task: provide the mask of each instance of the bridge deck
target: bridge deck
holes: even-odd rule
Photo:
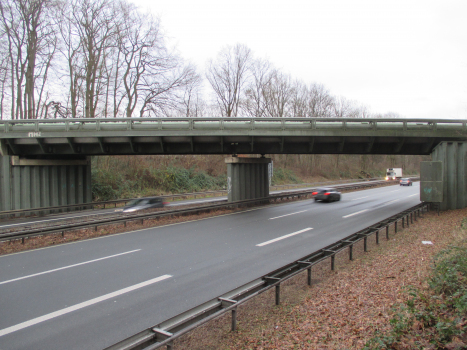
[[[467,141],[467,120],[387,119],[339,119],[329,118],[323,119],[301,118],[202,118],[110,119],[28,120],[0,121],[0,151],[4,155],[32,156],[46,158],[76,155],[164,154],[369,154],[430,154],[435,146],[442,141]]]

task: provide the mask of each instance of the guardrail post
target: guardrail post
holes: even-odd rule
[[[379,231],[378,229],[375,233],[376,237],[376,244],[379,244]]]
[[[365,236],[364,239],[364,252],[367,252],[367,236]]]
[[[331,255],[331,270],[334,271],[335,269],[335,254]]]
[[[311,272],[311,265],[307,270],[307,285],[310,286],[312,285]]]
[[[277,284],[275,287],[275,305],[279,305],[280,303],[280,284]]]
[[[389,240],[389,225],[387,225],[386,228],[386,239]]]
[[[231,330],[232,332],[236,331],[236,322],[237,308],[233,308],[235,309],[232,309],[232,319]]]
[[[220,297],[219,299],[221,302],[223,308],[229,307],[229,306],[237,303],[237,301],[231,299],[223,298]],[[237,307],[234,307],[232,310],[232,317],[231,330],[234,331],[236,330],[236,315]]]
[[[349,247],[349,260],[352,261],[353,259],[353,244],[350,244]]]
[[[395,226],[395,233],[397,233],[397,218],[394,224]]]
[[[173,342],[171,342],[167,344],[166,347],[167,350],[173,350]]]

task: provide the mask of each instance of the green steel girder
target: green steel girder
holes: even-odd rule
[[[90,155],[151,154],[360,154],[417,154],[428,155],[441,141],[467,141],[467,120],[396,119],[282,118],[146,118],[110,119],[19,120],[0,121],[0,142],[10,155],[41,157],[50,158],[73,154]]]

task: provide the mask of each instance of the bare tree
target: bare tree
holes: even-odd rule
[[[8,73],[8,68],[7,66],[8,62],[8,58],[2,55],[0,59],[0,120],[6,119],[6,115],[4,115],[5,103],[6,91],[8,79],[7,75]],[[1,35],[0,37],[0,45],[2,44]]]
[[[245,90],[245,100],[242,106],[247,116],[254,117],[265,117],[267,112],[265,96],[265,90],[272,78],[271,65],[267,60],[258,59],[253,61],[250,69],[251,71],[251,79]]]
[[[328,91],[323,85],[314,83],[310,85],[308,90],[309,94],[308,101],[308,116],[315,118],[323,118],[330,117],[331,115],[333,103],[333,98]]]
[[[356,107],[355,109],[355,103],[352,101],[350,101],[345,98],[341,96],[336,98],[335,97],[333,104],[333,117],[340,118],[354,118],[358,117],[358,111]]]
[[[292,88],[290,106],[291,104],[291,116],[300,118],[307,117],[308,113],[308,101],[309,95],[308,90],[305,84],[297,80],[294,83]]]
[[[116,39],[119,26],[117,24],[122,22],[122,17],[120,12],[116,10],[115,4],[109,0],[72,0],[72,20],[73,30],[77,32],[80,40],[80,44],[78,53],[82,56],[78,60],[84,63],[83,71],[84,77],[84,100],[85,118],[95,118],[96,116],[99,100],[104,93],[107,82],[108,75],[106,69],[112,59],[109,52],[116,44]]]
[[[185,87],[193,84],[199,77],[194,67],[189,65],[184,67],[176,61],[172,61],[170,65],[159,66],[148,74],[142,76],[142,83],[140,87],[141,101],[141,105],[139,113],[140,117],[149,116],[169,116],[173,110],[180,108],[181,100],[179,94]]]
[[[215,93],[217,104],[223,116],[230,117],[236,117],[239,111],[239,107],[245,83],[247,79],[247,74],[252,58],[251,50],[244,45],[238,44],[232,47],[228,46],[220,52],[216,61],[210,61],[206,74],[207,79]]]
[[[201,117],[205,115],[206,104],[202,96],[200,89],[202,82],[201,77],[197,73],[190,82],[185,86],[181,92],[181,96],[180,100],[181,102],[179,111],[181,116],[188,117]]]
[[[267,117],[277,117],[281,118],[290,116],[290,104],[292,99],[293,93],[293,89],[290,76],[284,74],[277,70],[272,73],[272,77],[264,92],[264,95],[266,103]]]
[[[54,17],[57,9],[56,4],[53,0],[5,0],[0,5],[0,14],[2,42],[5,46],[1,53],[3,63],[7,57],[7,64],[2,67],[9,72],[5,76],[9,79],[11,119],[16,119],[41,117],[40,113],[48,96],[46,85],[49,72],[56,51],[57,41],[55,27],[51,21]]]
[[[62,3],[60,15],[57,19],[57,23],[60,31],[61,43],[59,50],[64,60],[63,64],[66,68],[64,73],[62,75],[68,82],[68,89],[69,93],[67,101],[70,106],[70,112],[69,117],[76,118],[81,114],[78,108],[81,96],[80,91],[82,90],[84,71],[83,42],[80,37],[77,23],[73,15],[73,11],[78,7],[76,3],[70,5]]]

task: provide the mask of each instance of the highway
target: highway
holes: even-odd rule
[[[312,199],[251,209],[237,213],[184,223],[152,228],[14,254],[0,257],[0,349],[103,349],[131,335],[246,283],[350,234],[419,203],[419,182],[410,187],[391,186],[343,194],[342,201],[331,203],[315,203]]]
[[[88,219],[113,215],[122,211],[122,208],[106,208],[108,209],[80,210],[61,213],[51,214],[44,216],[38,216],[4,219],[0,223],[0,231],[18,228],[37,224],[42,225],[59,224],[65,222],[74,221],[77,219]],[[200,205],[220,203],[227,200],[227,196],[214,196],[216,197],[197,198],[193,199],[179,200],[171,202],[166,207],[168,210],[177,209],[177,207],[189,205]],[[291,192],[297,192],[310,190],[311,186],[306,188],[297,188],[271,191],[270,195]],[[363,182],[367,184],[371,182]],[[332,187],[336,185],[328,185]]]

